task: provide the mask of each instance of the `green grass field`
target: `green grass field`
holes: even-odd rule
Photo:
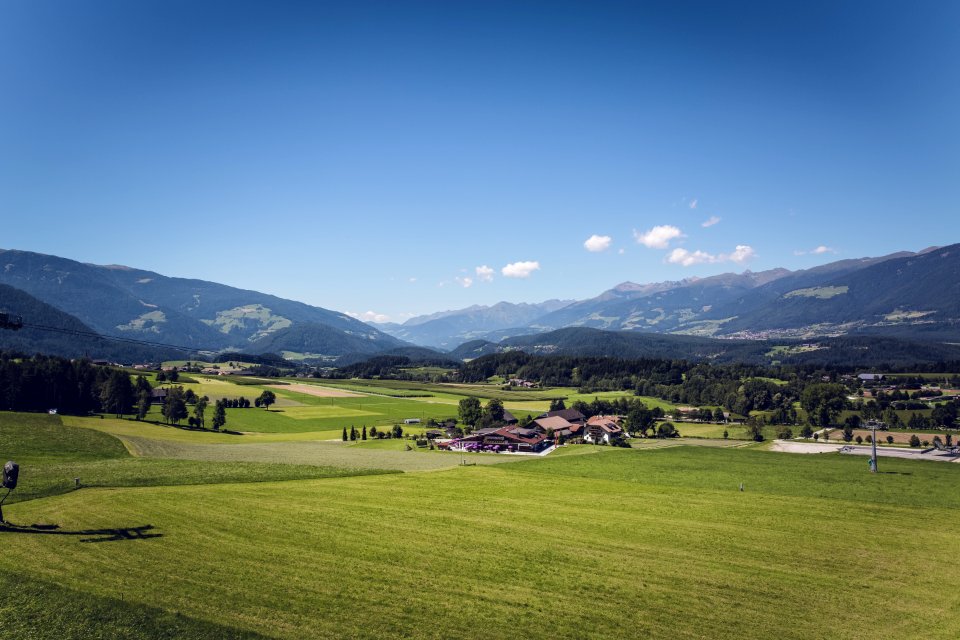
[[[619,452],[425,474],[328,479],[258,485],[218,485],[82,491],[10,507],[12,520],[61,524],[62,531],[105,531],[151,525],[156,538],[84,544],[78,536],[3,533],[5,551],[0,567],[99,598],[123,598],[128,605],[177,612],[193,622],[280,637],[731,637],[954,638],[960,629],[955,617],[960,579],[948,566],[931,564],[913,541],[922,538],[924,548],[955,551],[958,498],[945,481],[956,477],[946,465],[890,464],[891,474],[870,478],[856,461],[709,449],[671,448],[657,451]],[[583,606],[595,599],[606,606]]]
[[[262,433],[240,436],[189,431],[125,420],[0,413],[0,456],[21,462],[21,483],[3,513],[16,527],[0,528],[1,629],[18,638],[384,638],[955,638],[960,636],[960,576],[954,568],[960,507],[960,465],[889,459],[879,475],[868,474],[860,459],[835,455],[790,455],[745,448],[685,447],[682,440],[639,441],[634,449],[570,445],[543,459],[475,454],[467,459],[495,465],[459,466],[460,455],[407,448],[408,441],[327,442],[307,439],[308,433]],[[74,473],[85,479],[83,489],[72,490]]]

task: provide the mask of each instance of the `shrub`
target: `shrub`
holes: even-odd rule
[[[778,439],[784,440],[788,440],[793,438],[792,430],[789,427],[785,426],[780,428],[777,434]]]
[[[920,440],[916,434],[913,434],[910,439],[909,443],[911,447],[919,447],[920,445]]]
[[[855,439],[856,443],[858,444],[862,444],[863,442],[863,438],[859,435],[857,435]]]

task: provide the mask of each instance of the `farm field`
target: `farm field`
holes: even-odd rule
[[[9,522],[57,525],[58,529],[1,529],[0,585],[29,585],[7,591],[0,625],[18,637],[90,637],[107,628],[116,637],[325,637],[606,638],[610,637],[955,638],[960,632],[960,574],[917,551],[916,540],[950,558],[958,551],[954,525],[960,513],[960,466],[890,459],[880,475],[866,474],[860,461],[836,455],[800,456],[745,449],[683,446],[680,441],[642,441],[635,450],[573,445],[543,459],[473,455],[506,464],[459,467],[459,455],[407,450],[404,441],[331,442],[267,441],[286,434],[260,434],[263,441],[229,446],[193,436],[231,436],[174,430],[176,439],[126,435],[126,448],[108,432],[127,420],[69,419],[66,427],[56,415],[0,414],[0,449],[17,453],[25,495],[4,510]],[[36,492],[27,483],[78,472],[94,479],[102,467],[103,483],[76,491],[59,485]],[[147,448],[131,458],[130,442]],[[385,475],[381,465],[408,472]],[[606,606],[582,606],[594,597]]]

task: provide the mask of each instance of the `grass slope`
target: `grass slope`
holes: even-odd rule
[[[10,506],[10,520],[59,524],[63,532],[151,525],[159,537],[87,545],[75,536],[1,532],[0,571],[14,571],[101,599],[124,593],[127,604],[180,612],[191,619],[277,637],[572,638],[648,637],[691,638],[956,638],[960,633],[960,577],[948,561],[957,552],[956,524],[960,509],[957,466],[890,460],[883,465],[888,474],[869,475],[861,461],[834,456],[801,456],[734,450],[674,447],[648,451],[609,450],[493,467],[467,467],[442,472],[273,483],[89,490]]]
[[[18,486],[7,499],[7,505],[76,490],[75,479],[79,477],[82,487],[127,487],[254,482],[335,477],[390,472],[371,463],[353,466],[314,460],[312,464],[288,464],[289,460],[256,458],[229,458],[198,464],[188,459],[162,459],[187,456],[158,456],[154,459],[132,457],[120,440],[104,432],[62,424],[60,416],[0,412],[0,457],[17,461],[21,465]],[[66,418],[69,422],[99,426],[108,422],[136,424],[130,421]],[[172,429],[167,430],[188,435],[194,434]],[[149,443],[163,442],[145,439]]]

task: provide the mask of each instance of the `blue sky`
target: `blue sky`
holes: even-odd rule
[[[255,289],[339,310],[401,320],[410,315],[476,304],[590,297],[624,280],[650,282],[748,269],[803,268],[829,261],[960,242],[957,191],[960,179],[960,2],[197,2],[0,0],[0,247],[46,252],[91,263],[116,263]]]

